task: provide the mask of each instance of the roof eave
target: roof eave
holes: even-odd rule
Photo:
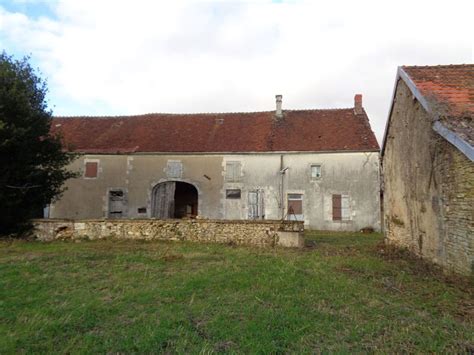
[[[464,140],[457,134],[445,126],[437,119],[432,126],[433,130],[435,131],[452,144],[457,148],[466,156],[472,161],[474,161],[474,147]]]
[[[223,152],[216,151],[212,152],[200,151],[195,152],[175,151],[170,152],[162,151],[164,152],[154,151],[129,151],[115,152],[84,150],[78,150],[67,152],[70,153],[84,155],[246,155],[261,154],[265,155],[270,154],[320,154],[343,153],[378,153],[381,151],[376,148],[368,148],[366,149],[336,150],[303,151],[231,151],[221,151]]]

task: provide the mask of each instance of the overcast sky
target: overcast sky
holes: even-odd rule
[[[473,63],[474,24],[472,0],[426,1],[250,1],[246,2],[150,1],[128,1],[70,0],[66,1],[0,0],[0,48],[18,57],[31,53],[33,63],[48,81],[50,106],[55,115],[102,115],[139,114],[153,112],[225,112],[274,110],[276,94],[283,94],[283,108],[352,108],[354,93],[362,93],[364,104],[377,138],[381,141],[393,89],[397,66]]]

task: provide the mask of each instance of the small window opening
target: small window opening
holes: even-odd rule
[[[321,170],[321,165],[311,165],[311,178],[314,179],[320,179],[322,175]]]
[[[226,192],[226,199],[240,199],[241,197],[241,190],[239,189],[227,189]]]

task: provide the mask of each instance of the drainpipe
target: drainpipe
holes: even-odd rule
[[[284,176],[285,174],[283,170],[284,169],[283,160],[283,154],[281,154],[280,157],[280,167],[281,183],[280,190],[281,188],[280,195],[280,201],[281,219],[283,222],[284,218]]]

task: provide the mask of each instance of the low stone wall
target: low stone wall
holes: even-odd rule
[[[280,246],[285,247],[304,247],[303,232],[303,222],[273,221],[235,221],[213,220],[156,220],[152,219],[134,220],[79,220],[43,219],[34,221],[34,236],[39,240],[44,241],[85,239],[89,240],[106,239],[166,240],[177,240],[203,242],[225,243],[239,245],[254,245],[264,247]]]

